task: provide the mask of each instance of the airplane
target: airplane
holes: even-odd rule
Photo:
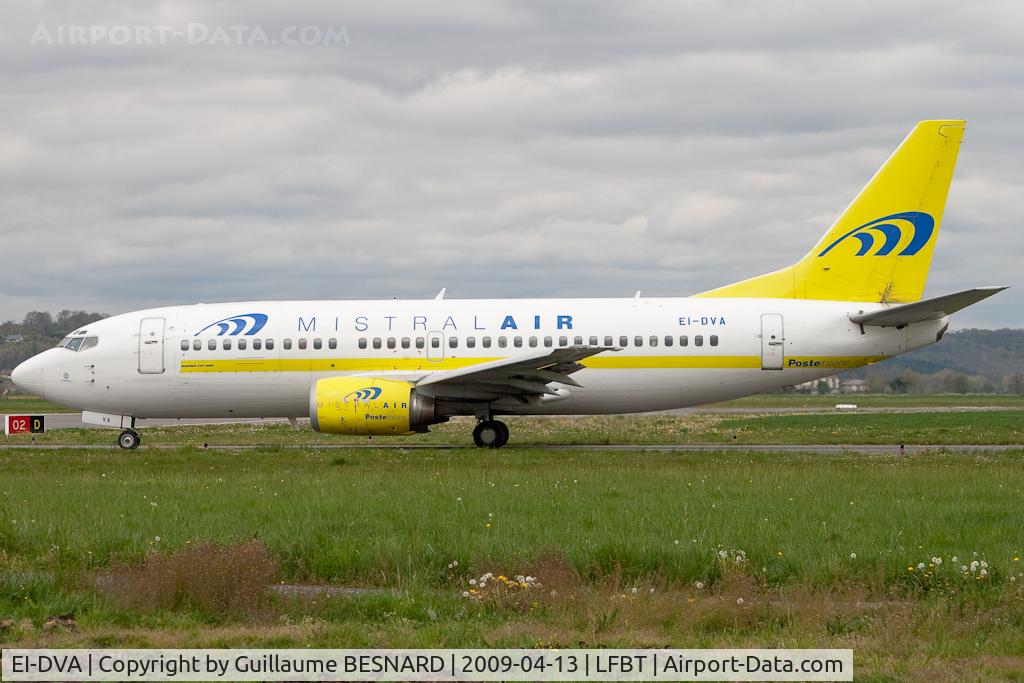
[[[966,122],[961,120],[922,120],[809,252],[793,265],[686,298],[493,299],[449,300],[443,294],[428,300],[338,301],[256,301],[162,307],[116,315],[73,331],[56,346],[29,359],[13,370],[12,382],[28,392],[83,411],[83,422],[120,429],[118,445],[133,450],[142,442],[135,423],[140,418],[289,418],[309,417],[313,429],[324,433],[374,436],[414,434],[456,416],[475,416],[474,445],[497,449],[509,441],[509,429],[498,417],[508,415],[581,415],[659,411],[716,402],[806,382],[889,358],[940,341],[953,314],[1006,288],[983,287],[921,300]]]

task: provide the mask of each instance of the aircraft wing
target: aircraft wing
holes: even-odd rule
[[[416,382],[417,389],[423,389],[437,397],[468,400],[495,400],[508,397],[559,396],[558,392],[550,387],[549,383],[559,383],[571,386],[581,386],[569,376],[584,367],[579,361],[606,351],[618,350],[614,347],[592,346],[572,346],[542,350],[458,369],[433,373]]]
[[[1008,287],[981,287],[922,301],[900,305],[869,313],[851,316],[850,320],[856,324],[885,327],[900,327],[919,322],[939,319],[983,300],[1007,288]]]

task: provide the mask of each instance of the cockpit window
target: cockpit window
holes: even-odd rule
[[[77,336],[67,336],[58,343],[57,348],[63,348],[75,352],[83,351],[98,345],[98,337],[94,336],[87,337]]]

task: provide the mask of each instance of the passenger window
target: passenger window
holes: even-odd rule
[[[498,337],[497,339],[498,347],[503,348],[507,348],[508,344],[508,338],[504,337]]]
[[[381,349],[382,347],[382,339],[378,337],[374,337],[372,341],[372,345],[374,349]]]
[[[551,347],[553,344],[553,340],[551,336],[545,336],[543,340],[543,343],[545,347]]]
[[[657,336],[653,335],[651,335],[649,339],[649,346],[653,347],[657,347],[659,341]]]
[[[217,340],[215,339],[209,339],[207,344],[208,350],[216,350],[217,348]]]
[[[537,347],[538,343],[538,339],[536,336],[533,336],[529,337],[528,342],[529,347]]]
[[[624,348],[628,346],[628,337],[624,335],[619,337],[619,346]]]
[[[597,336],[591,336],[589,339],[589,345],[592,346],[596,346],[600,343]]]
[[[453,336],[452,336],[450,337],[449,338],[449,347],[453,349],[457,348],[458,346],[458,341],[457,337]]]
[[[273,350],[275,345],[274,339],[270,338],[269,338],[265,340],[265,346],[266,350]]]
[[[440,338],[438,337],[432,337],[430,341],[431,343],[431,347],[437,349],[441,347]]]
[[[476,342],[475,337],[469,336],[466,341],[467,348],[475,348]]]
[[[523,338],[518,336],[513,338],[513,343],[514,347],[522,347],[523,345]]]
[[[711,346],[718,346],[719,340],[718,336],[716,335],[711,335],[709,341]]]
[[[360,338],[357,344],[359,349],[366,349],[367,347],[367,342],[366,338]]]
[[[303,350],[307,349],[307,339],[305,338],[301,338],[297,340],[298,349]]]
[[[232,347],[232,343],[231,339],[225,338],[223,341],[222,346],[224,350],[231,350]]]
[[[201,340],[197,339],[196,338],[193,342],[192,347],[193,345],[193,350],[197,351],[201,350],[202,346],[202,344]]]
[[[246,350],[247,346],[247,340],[243,338],[238,340],[237,348],[240,350]]]
[[[581,336],[575,336],[574,339],[573,344],[579,346],[583,345],[583,337]],[[595,338],[591,338],[595,340],[597,339]]]
[[[679,346],[684,347],[688,346],[688,336],[686,335],[681,335],[679,339]]]
[[[425,348],[425,338],[421,337],[417,337],[415,341],[415,345],[417,349],[421,349]]]
[[[695,335],[694,340],[694,345],[698,347],[704,346],[703,345],[703,336],[701,335]]]
[[[396,348],[397,344],[397,342],[396,338],[390,337],[387,340],[387,348],[392,350]]]
[[[604,345],[610,347],[614,345],[612,336],[605,336],[604,339]]]
[[[634,345],[637,347],[642,347],[643,343],[643,337],[638,335],[634,337]]]
[[[283,349],[286,350],[291,350],[292,346],[292,340],[289,338],[285,338],[283,341]]]
[[[404,349],[409,349],[411,345],[411,339],[407,337],[403,337],[401,340],[401,347]]]
[[[559,339],[559,346],[563,347],[568,345],[568,337],[566,336],[560,336]]]
[[[489,337],[483,337],[482,340],[482,347],[485,348],[491,348],[491,337],[487,336]]]
[[[318,338],[314,338],[313,341],[313,348],[316,350],[321,350],[323,346],[323,344],[322,339]]]
[[[669,347],[673,346],[674,342],[674,337],[670,336],[671,335],[666,335],[664,338],[664,346]]]
[[[187,339],[183,339],[182,341],[181,339],[181,351],[185,351],[189,350],[189,342]]]
[[[328,341],[328,348],[333,350],[337,348],[337,339],[335,338],[330,338]]]
[[[253,350],[261,350],[262,346],[262,340],[258,339],[253,339],[252,342]]]

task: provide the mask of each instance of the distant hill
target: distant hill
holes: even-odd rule
[[[948,371],[970,375],[979,375],[996,382],[1010,374],[1024,372],[1024,329],[1005,328],[996,330],[976,329],[966,329],[946,334],[939,343],[887,360],[878,365],[851,372],[849,376],[864,377],[874,371],[885,369],[889,375],[909,370],[923,374],[931,374],[942,371]]]

